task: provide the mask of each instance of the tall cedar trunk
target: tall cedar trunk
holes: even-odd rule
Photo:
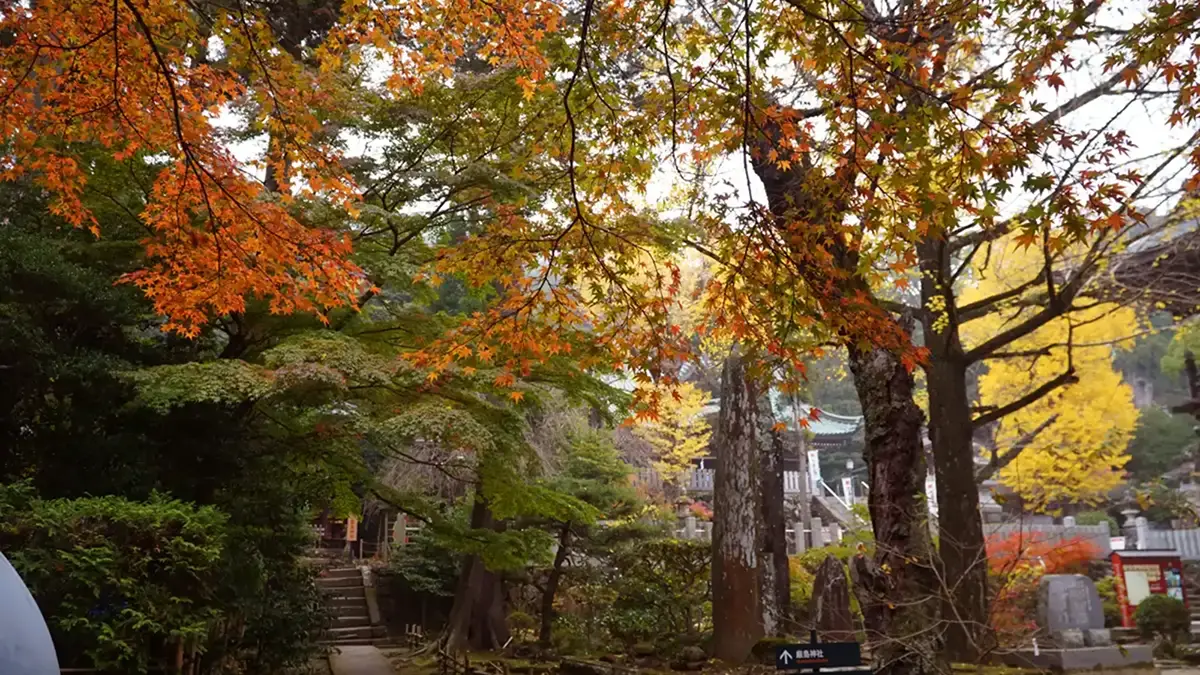
[[[713,577],[713,656],[730,663],[742,663],[748,656],[753,646],[763,635],[757,541],[760,489],[759,450],[757,442],[757,398],[738,349],[734,347],[725,363],[721,388],[721,403],[716,441],[716,472],[714,484]]]
[[[478,555],[464,555],[454,599],[447,623],[447,649],[451,651],[484,650],[499,648],[507,641],[508,635],[504,611],[504,600],[499,577],[485,567]],[[476,529],[496,529],[496,523],[481,491],[477,489],[471,515],[471,528]]]
[[[893,352],[879,348],[863,350],[849,347],[849,362],[865,418],[865,456],[870,478],[869,508],[877,547],[873,561],[855,560],[856,589],[863,604],[868,639],[878,672],[897,675],[943,671],[938,637],[933,631],[937,611],[936,576],[931,565],[927,510],[923,497],[926,466],[920,434],[923,416],[913,400],[913,377]]]
[[[784,492],[783,469],[784,443],[781,434],[774,429],[774,419],[768,396],[759,398],[759,445],[761,452],[762,517],[760,535],[760,593],[763,610],[763,626],[765,635],[782,636],[786,633],[790,600],[790,590],[784,507]]]
[[[950,260],[942,241],[928,241],[921,246],[922,298],[926,307],[945,306],[947,315],[925,315],[924,338],[931,355],[926,369],[930,416],[929,429],[937,487],[939,548],[939,575],[942,582],[942,614],[948,658],[956,661],[973,662],[992,646],[988,618],[987,560],[975,473],[971,410],[967,387],[967,363],[959,335],[956,307],[953,297],[946,297],[944,304],[932,299],[952,293]],[[944,320],[935,328],[933,324],[940,316]]]
[[[559,534],[558,549],[542,597],[539,635],[538,644],[543,647],[549,647],[551,642],[554,613],[554,601],[561,578],[564,565],[567,558],[571,531],[571,522],[565,522]]]

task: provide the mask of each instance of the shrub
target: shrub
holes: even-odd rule
[[[1165,595],[1150,595],[1139,603],[1134,615],[1136,628],[1142,637],[1148,639],[1156,639],[1168,642],[1175,642],[1186,638],[1190,632],[1190,614],[1182,601]]]
[[[991,625],[1002,645],[1011,645],[1023,642],[1037,627],[1032,619],[1036,614],[1036,596],[1041,577],[1046,574],[1083,573],[1096,554],[1095,547],[1086,539],[1079,537],[1060,541],[1056,538],[1040,538],[1035,533],[1019,532],[1007,536],[990,538],[987,544],[989,568],[989,580],[994,600],[991,609]]]
[[[603,550],[594,550],[586,563],[569,566],[556,599],[555,646],[561,651],[586,653],[627,649],[639,644],[654,644],[661,654],[683,646],[698,644],[711,625],[710,567],[711,553],[709,543],[668,538],[656,532],[638,532],[636,537],[615,542]]]
[[[1118,627],[1123,623],[1116,588],[1116,576],[1107,576],[1095,582],[1095,586],[1101,599],[1106,627]]]
[[[1077,524],[1087,526],[1098,525],[1105,522],[1109,523],[1110,535],[1119,537],[1121,530],[1115,519],[1104,511],[1088,511],[1077,514],[1075,518]]]
[[[42,501],[33,497],[25,486],[0,487],[0,544],[42,608],[64,665],[88,664],[99,669],[140,674],[173,658],[176,645],[203,643],[215,621],[222,617],[217,596],[224,550],[226,516],[212,507],[198,507],[158,495],[143,503],[116,497]]]
[[[711,548],[706,542],[670,539],[653,539],[646,541],[631,542],[617,550],[607,581],[615,594],[607,626],[609,633],[627,645],[659,639],[665,636],[694,636],[707,628],[711,618],[710,572]]]
[[[196,673],[220,671],[273,672],[307,660],[314,648],[314,635],[327,619],[310,570],[300,565],[296,556],[307,540],[301,513],[285,509],[237,509],[244,519],[240,522],[216,507],[196,505],[157,494],[142,502],[118,497],[42,500],[26,484],[0,485],[0,545],[31,590],[45,616],[64,666],[90,667],[109,672],[140,673],[173,665],[180,651],[197,654]]]

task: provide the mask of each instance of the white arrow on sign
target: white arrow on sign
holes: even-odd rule
[[[791,654],[785,649],[780,652],[779,659],[786,666],[792,659]]]

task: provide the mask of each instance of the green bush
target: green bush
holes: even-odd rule
[[[313,637],[327,619],[310,571],[297,564],[296,553],[304,546],[306,533],[297,513],[257,510],[262,522],[236,522],[216,507],[196,505],[155,494],[143,502],[118,497],[42,500],[26,484],[0,485],[0,546],[26,582],[48,621],[62,665],[125,673],[142,673],[174,663],[181,644],[185,653],[197,652],[199,674],[238,668],[241,672],[274,672],[307,660],[315,646]]]
[[[1092,526],[1107,522],[1109,526],[1111,536],[1119,536],[1121,531],[1116,519],[1103,511],[1089,511],[1080,513],[1075,516],[1077,525]]]
[[[1122,625],[1122,620],[1116,587],[1116,576],[1107,576],[1094,583],[1101,600],[1106,627],[1118,627]]]
[[[1171,643],[1186,639],[1190,632],[1190,614],[1182,601],[1165,595],[1151,595],[1141,601],[1137,607],[1134,617],[1137,630],[1144,639],[1155,639]]]
[[[612,636],[628,646],[636,643],[661,641],[664,636],[672,638],[695,636],[707,629],[711,620],[710,566],[712,549],[706,542],[670,539],[653,539],[646,541],[632,542],[618,550],[606,582],[615,594],[606,626]]]
[[[222,617],[218,597],[225,541],[226,516],[212,507],[199,507],[156,495],[146,502],[133,502],[117,497],[43,501],[34,497],[26,486],[0,486],[0,545],[31,590],[47,619],[64,666],[89,665],[98,669],[140,674],[172,658],[176,643],[203,644],[215,622]]]
[[[705,632],[711,629],[710,546],[707,542],[672,539],[659,533],[639,532],[636,537],[612,543],[610,549],[593,551],[592,564],[573,565],[567,569],[556,601],[557,615],[553,634],[556,648],[563,652],[592,653],[630,649],[637,644],[654,644],[661,654],[667,654],[683,646],[700,644]]]

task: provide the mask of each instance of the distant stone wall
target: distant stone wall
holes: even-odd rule
[[[1028,538],[1029,542],[1062,542],[1078,538],[1086,539],[1093,545],[1097,558],[1107,558],[1111,552],[1111,533],[1107,522],[1094,525],[1059,524],[1018,521],[1003,523],[984,523],[984,532],[986,537],[1007,538],[1019,533]]]

